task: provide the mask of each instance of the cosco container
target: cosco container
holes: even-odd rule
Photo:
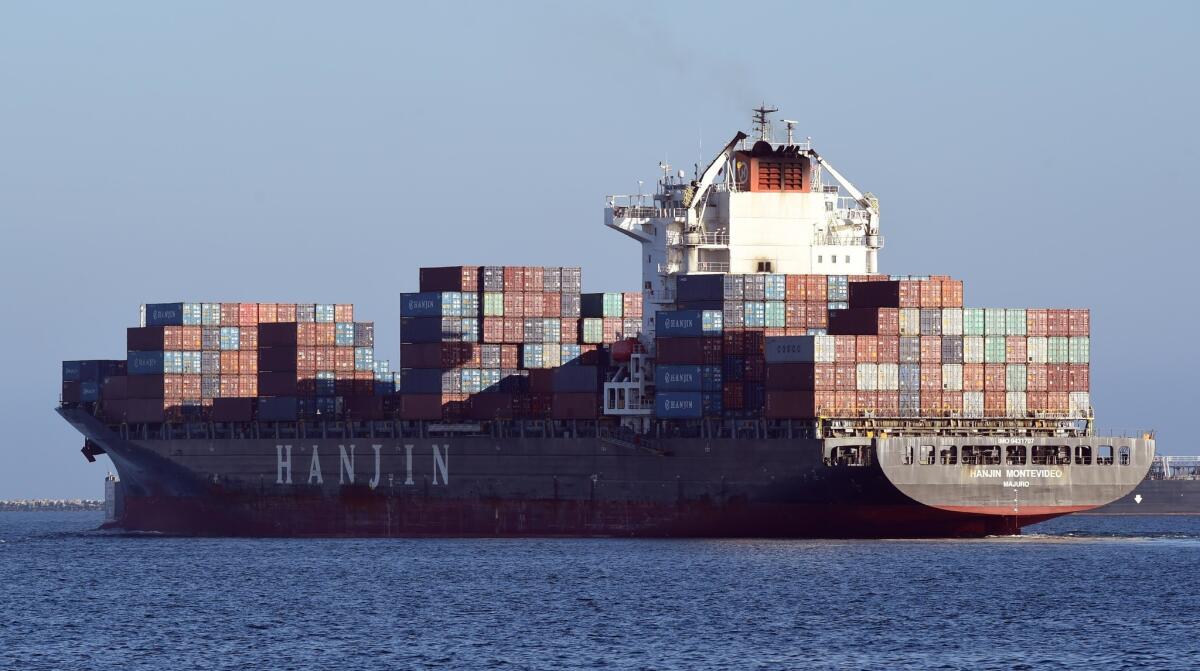
[[[816,361],[816,336],[783,336],[779,337],[768,337],[765,341],[765,350],[764,354],[766,362],[770,364],[775,363],[802,362],[812,363]]]

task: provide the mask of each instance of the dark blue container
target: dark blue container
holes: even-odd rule
[[[763,382],[744,383],[744,410],[752,416],[757,416],[761,414],[763,410],[765,402],[765,394]]]
[[[723,368],[723,379],[729,382],[738,382],[744,380],[745,368],[745,361],[744,357],[725,357]]]
[[[707,391],[702,394],[702,400],[703,412],[705,416],[720,416],[723,411],[723,397],[721,391]]]
[[[324,418],[337,417],[341,415],[343,397],[319,397],[315,399],[316,414]]]
[[[660,311],[656,313],[655,325],[657,337],[699,337],[704,335],[703,314],[701,310],[677,310],[675,311]]]
[[[598,370],[595,366],[573,365],[554,369],[552,383],[554,392],[565,393],[574,393],[595,392],[600,388]]]
[[[724,308],[724,301],[720,300],[706,300],[702,301],[689,301],[679,302],[675,305],[681,310],[709,310],[722,311]]]
[[[718,365],[706,365],[701,368],[702,386],[702,391],[708,392],[713,391],[718,391],[722,390],[723,378],[722,366]]]
[[[680,364],[676,365],[658,365],[655,370],[655,382],[658,392],[697,392],[703,389],[702,367],[699,365]]]
[[[676,300],[681,302],[692,301],[722,301],[724,297],[724,274],[702,274],[700,275],[679,275],[676,280]]]
[[[920,364],[914,364],[904,363],[899,365],[899,390],[902,392],[907,391],[918,392],[920,388]]]
[[[74,382],[81,381],[82,377],[82,361],[62,361],[62,381],[67,382]]]
[[[703,414],[703,400],[701,392],[659,392],[656,394],[655,407],[656,415],[661,418],[668,419],[700,418]]]
[[[165,303],[163,304],[147,304],[145,307],[146,326],[156,326],[183,325],[184,321],[184,316],[183,303]]]
[[[400,373],[400,389],[401,393],[418,394],[442,394],[442,369],[402,369]]]
[[[80,384],[80,402],[95,402],[100,400],[100,384],[95,381],[82,381]]]
[[[128,352],[128,366],[127,370],[129,375],[146,375],[163,374],[164,370],[164,353],[160,351],[158,352]]]
[[[265,397],[258,399],[258,419],[262,421],[295,421],[298,416],[298,402],[296,397]]]
[[[443,341],[442,317],[411,317],[401,319],[400,332],[402,343],[434,343]]]
[[[315,386],[315,392],[317,396],[327,397],[336,395],[336,383],[335,379],[319,378],[314,380]]]
[[[401,293],[400,313],[401,317],[442,317],[441,294],[436,292],[423,292],[421,293]]]

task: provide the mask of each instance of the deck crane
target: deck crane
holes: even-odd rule
[[[845,189],[861,208],[865,216],[865,229],[864,233],[867,249],[867,271],[873,273],[877,271],[877,259],[878,251],[882,246],[879,230],[879,200],[871,193],[863,194],[855,186],[814,150],[810,149],[809,154],[821,168],[828,172],[841,187]]]

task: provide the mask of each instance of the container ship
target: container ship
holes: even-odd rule
[[[58,413],[84,436],[83,456],[108,455],[119,476],[108,479],[109,526],[190,535],[309,536],[931,537],[962,537],[1017,533],[1025,525],[1115,502],[1143,481],[1154,456],[1154,435],[1096,436],[1090,394],[1090,318],[1087,309],[966,308],[962,281],[944,275],[881,275],[880,201],[843,178],[786,120],[786,139],[777,138],[767,107],[756,109],[752,136],[739,131],[707,165],[688,176],[663,163],[655,194],[608,197],[603,224],[638,243],[641,283],[622,292],[585,293],[579,267],[471,266],[420,268],[416,290],[399,294],[399,366],[374,359],[376,328],[346,304],[177,302],[144,304],[122,359],[65,361]]]

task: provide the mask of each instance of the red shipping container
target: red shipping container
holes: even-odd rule
[[[941,365],[922,365],[920,368],[920,389],[923,395],[929,391],[942,391],[942,370]]]
[[[806,328],[807,318],[806,303],[795,301],[788,301],[785,305],[785,326],[791,328]]]
[[[541,295],[542,309],[542,314],[546,317],[561,317],[561,293],[555,292],[546,292]]]
[[[544,271],[542,267],[525,267],[523,271],[522,285],[522,290],[527,293],[542,292],[544,287]]]
[[[1047,400],[1047,412],[1057,414],[1064,414],[1070,411],[1069,392],[1064,391],[1060,392],[1052,391],[1046,394]]]
[[[524,307],[525,299],[525,295],[522,293],[507,291],[503,295],[503,306],[505,318],[516,318],[525,316]],[[506,277],[506,287],[508,281]]]
[[[954,416],[961,415],[963,408],[963,397],[961,392],[953,391],[952,392],[942,391],[942,404],[943,414]]]
[[[805,391],[792,391],[772,390],[766,392],[763,411],[765,417],[772,419],[802,419],[813,418],[817,416],[816,401],[816,393]],[[730,407],[727,402],[725,408],[737,410],[742,408],[740,404],[736,407]]]
[[[239,303],[222,303],[220,310],[221,314],[220,319],[220,326],[237,326],[240,324],[239,315]]]
[[[239,395],[242,397],[254,397],[258,396],[257,379],[257,374],[241,374],[238,383]]]
[[[873,413],[877,413],[878,409],[877,404],[877,392],[869,391],[856,391],[855,396],[855,407],[858,414]]]
[[[985,383],[985,379],[984,364],[963,364],[963,392],[973,392],[984,391]]]
[[[183,350],[183,326],[167,326],[162,328],[163,338],[163,348],[167,351],[178,351]]]
[[[827,304],[810,302],[806,304],[805,311],[807,328],[814,329],[823,329],[828,327],[828,311]]]
[[[852,391],[857,388],[856,379],[856,369],[857,367],[855,363],[838,363],[834,365],[835,373],[835,390],[840,391]]]
[[[929,308],[938,308],[942,307],[942,281],[931,279],[919,281],[919,295],[920,307]]]
[[[500,343],[504,342],[504,317],[484,317],[482,320],[482,342],[487,343]]]
[[[920,307],[920,282],[917,280],[899,280],[899,307],[903,308],[908,307]]]
[[[340,372],[348,372],[352,373],[354,370],[354,347],[335,347],[335,371]]]
[[[642,294],[638,292],[626,292],[622,294],[623,313],[623,317],[628,318],[639,318],[643,316],[642,307]]]
[[[1044,413],[1048,411],[1047,394],[1045,391],[1028,391],[1026,394],[1026,408],[1028,412],[1040,413]]]
[[[540,292],[528,293],[524,294],[523,303],[523,313],[525,317],[546,317],[545,313],[544,294]]]
[[[1047,336],[1062,337],[1069,336],[1070,327],[1069,322],[1069,310],[1057,309],[1049,309],[1047,312]]]
[[[335,366],[335,359],[334,348],[330,347],[318,347],[313,349],[314,353],[315,369],[318,371],[332,371]],[[403,366],[403,359],[401,363]]]
[[[1047,383],[1046,390],[1049,392],[1070,392],[1070,368],[1068,364],[1046,364],[1047,378]]]
[[[832,391],[817,391],[813,393],[815,409],[820,414],[826,416],[833,414],[835,412],[837,403],[836,392]]]
[[[942,340],[941,336],[920,336],[920,362],[924,364],[940,364],[941,360],[942,344]]]
[[[442,396],[438,394],[401,394],[398,412],[400,418],[406,420],[436,420],[442,418]]]
[[[744,408],[744,386],[740,383],[733,382],[727,384],[723,387],[722,394],[723,408],[726,410],[740,410]]]
[[[1090,383],[1090,373],[1089,366],[1085,364],[1069,364],[1069,391],[1076,392],[1074,391],[1084,392],[1089,391]]]
[[[254,350],[258,348],[257,326],[241,326],[239,329],[238,350]]]
[[[506,291],[518,292],[524,289],[524,268],[519,266],[505,266],[503,269],[504,286]]]
[[[1048,385],[1047,364],[1027,364],[1026,372],[1027,382],[1026,384],[1027,392],[1044,392],[1048,391]]]
[[[800,302],[806,300],[805,280],[803,275],[789,274],[785,276],[785,297],[788,302]]]
[[[948,279],[943,279],[941,282],[941,293],[942,307],[963,307],[964,303],[963,281]],[[961,411],[961,399],[960,397],[958,409]]]
[[[315,335],[316,333],[315,345],[319,347],[331,347],[336,345],[336,329],[334,323],[315,323]]]
[[[725,330],[722,335],[724,352],[730,356],[739,356],[745,353],[743,334],[742,330]]]
[[[928,391],[922,390],[919,395],[920,415],[924,417],[935,417],[942,415],[942,405],[943,395],[940,390],[934,391]]]
[[[576,318],[562,318],[560,324],[560,338],[561,344],[582,344],[582,337],[580,325],[580,320]]]
[[[551,418],[559,420],[580,419],[594,419],[600,415],[601,398],[599,394],[593,393],[561,393],[553,395],[551,405]]]
[[[984,390],[988,392],[1002,392],[1006,390],[1006,364],[1001,364],[989,363],[984,365]]]
[[[884,336],[877,336],[877,354],[878,362],[883,363],[899,363],[899,336],[888,335]]]
[[[296,304],[289,304],[281,303],[276,305],[276,322],[287,323],[296,322]]]
[[[856,402],[856,392],[852,390],[848,391],[840,391],[835,391],[833,415],[841,417],[851,417],[857,415]]]
[[[823,303],[827,302],[827,290],[828,280],[826,275],[804,275],[804,287],[805,301],[809,303]]]
[[[297,345],[303,347],[314,347],[318,346],[318,324],[311,322],[299,322],[297,325]]]
[[[899,415],[899,391],[879,391],[876,396],[877,410],[879,416],[886,417],[895,417]]]
[[[879,361],[878,336],[869,336],[857,336],[855,348],[857,362],[866,362],[873,363]]]
[[[839,335],[834,336],[835,342],[835,361],[848,363],[856,361],[856,344],[857,336],[849,335]]]
[[[623,323],[622,318],[616,317],[606,317],[602,319],[602,328],[603,330],[602,339],[605,344],[610,344],[622,339]]]
[[[201,376],[194,374],[186,374],[179,376],[181,380],[182,394],[182,398],[187,399],[201,399],[202,385]]]
[[[220,352],[220,372],[223,374],[235,374],[239,372],[239,360],[240,352],[229,350]]]
[[[238,326],[255,326],[258,322],[258,303],[238,303]]]
[[[354,322],[354,313],[352,304],[335,304],[334,308],[335,314],[334,322],[345,323]]]
[[[508,343],[522,343],[524,338],[524,319],[521,317],[515,317],[507,316],[503,318],[504,324],[503,342]]]
[[[1007,394],[1003,391],[985,391],[984,396],[984,415],[990,417],[1002,417],[1007,415]]]
[[[814,383],[813,385],[816,390],[825,390],[832,391],[837,389],[836,364],[824,363],[818,363],[814,365]]]
[[[1028,358],[1027,351],[1027,338],[1024,336],[1007,336],[1005,341],[1006,347],[1006,362],[1012,364],[1019,364],[1026,363]]]
[[[1075,336],[1080,337],[1090,335],[1090,311],[1086,309],[1070,309],[1068,315],[1068,324],[1069,336]]]
[[[258,303],[258,323],[273,323],[277,322],[277,304],[273,303]]]
[[[257,364],[257,351],[253,350],[241,350],[237,352],[238,356],[238,364],[237,369],[239,374],[246,375],[256,376],[258,371]]]
[[[899,308],[879,308],[877,316],[877,333],[880,335],[899,335]]]
[[[786,335],[786,328],[771,327],[769,328],[764,328],[762,332],[765,337],[781,337]]]
[[[1026,335],[1030,337],[1046,337],[1048,334],[1048,311],[1045,309],[1026,309]]]

